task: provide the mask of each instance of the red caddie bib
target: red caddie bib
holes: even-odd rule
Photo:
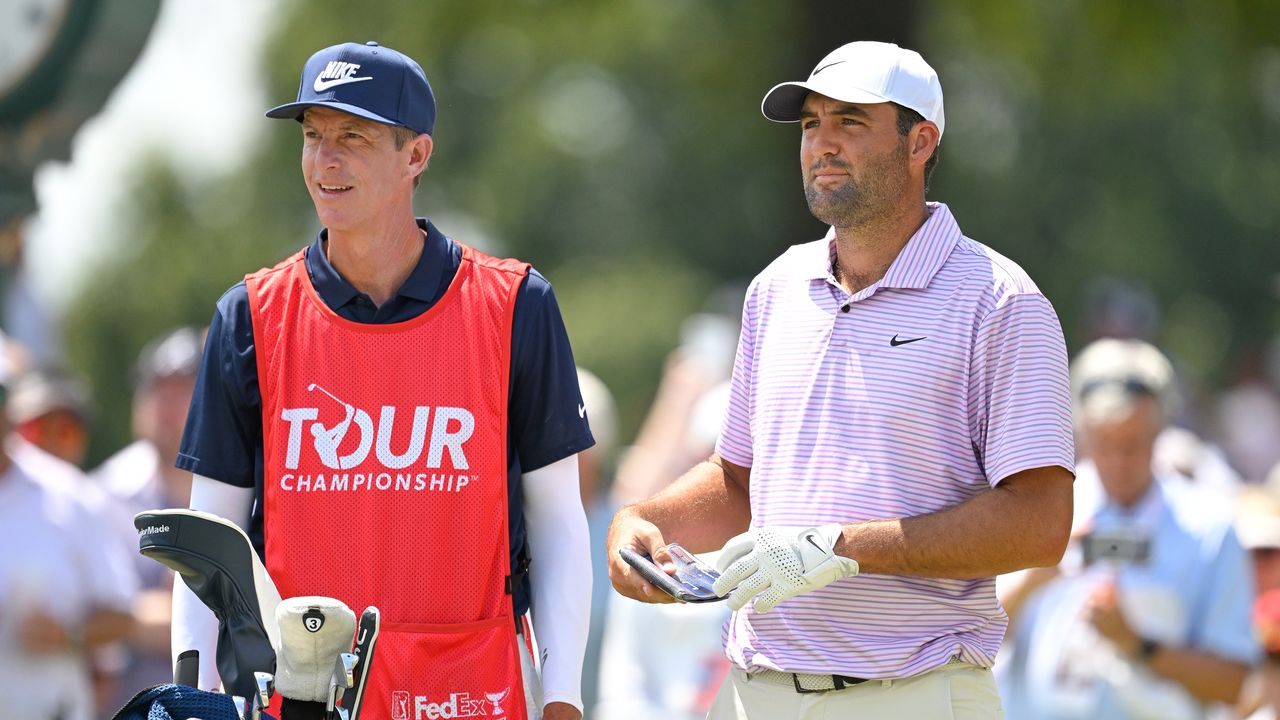
[[[510,348],[515,297],[528,264],[494,258],[464,246],[461,264],[445,295],[421,316],[395,324],[362,324],[342,318],[327,307],[312,286],[301,251],[276,267],[247,276],[262,403],[264,443],[264,509],[266,566],[283,597],[318,595],[338,598],[359,614],[368,605],[379,606],[383,620],[361,715],[366,720],[416,720],[479,717],[526,718],[512,602],[506,588],[510,572],[507,501],[507,418]]]

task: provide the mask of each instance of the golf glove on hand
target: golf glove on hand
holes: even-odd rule
[[[726,543],[716,565],[721,574],[712,587],[721,598],[728,592],[728,604],[734,610],[740,610],[754,596],[754,609],[761,614],[768,611],[784,600],[821,588],[837,580],[858,575],[859,567],[857,561],[834,554],[834,546],[841,536],[842,525],[835,523],[811,528],[793,527],[759,528],[734,537]]]

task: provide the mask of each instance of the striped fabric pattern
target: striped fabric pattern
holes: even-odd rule
[[[1072,469],[1074,459],[1065,342],[1053,307],[1019,266],[983,245],[963,236],[947,206],[931,202],[930,215],[880,281],[850,297],[831,276],[835,231],[822,240],[792,247],[756,277],[747,293],[729,407],[716,451],[731,462],[751,467],[752,526],[808,526],[920,515],[954,506],[1021,470],[1054,465]],[[930,670],[956,656],[979,666],[991,666],[1008,622],[990,579],[968,581],[862,574],[793,599],[760,616],[748,606],[726,624],[726,651],[733,664],[749,672],[761,668],[879,678],[905,677]]]

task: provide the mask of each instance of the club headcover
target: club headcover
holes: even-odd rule
[[[350,652],[356,624],[355,614],[343,602],[332,598],[316,596],[300,596],[281,601],[276,610],[276,621],[280,631],[281,644],[277,649],[277,661],[275,677],[275,689],[283,698],[315,702],[326,702],[337,659],[340,653]]]
[[[200,600],[212,611],[219,621],[216,663],[226,694],[252,698],[257,692],[254,672],[275,673],[275,648],[279,646],[279,633],[275,620],[276,609],[280,602],[280,595],[243,530],[233,522],[209,513],[186,509],[143,511],[134,517],[134,524],[139,531],[139,552],[173,569]]]

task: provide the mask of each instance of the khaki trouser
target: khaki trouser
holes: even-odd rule
[[[805,694],[797,693],[792,684],[749,675],[735,667],[723,683],[707,716],[707,720],[840,720],[851,718],[874,720],[999,720],[1004,716],[991,670],[954,660],[948,664],[924,674],[900,680],[872,680],[843,690]]]

